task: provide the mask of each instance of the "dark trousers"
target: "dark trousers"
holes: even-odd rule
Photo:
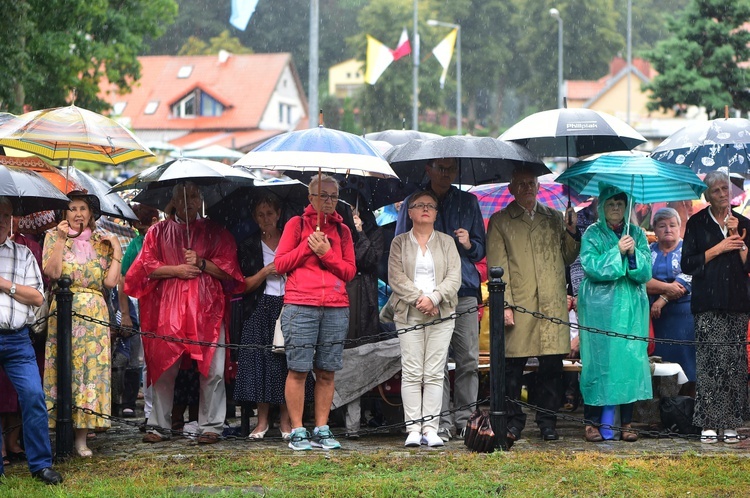
[[[562,379],[562,361],[565,355],[547,355],[538,357],[539,365],[536,375],[534,385],[528,386],[529,392],[533,391],[536,406],[556,413],[560,406]],[[506,396],[511,400],[519,400],[523,383],[523,373],[528,357],[520,358],[506,358],[506,366],[505,371],[506,379]],[[510,401],[506,403],[507,419],[507,426],[520,434],[526,424],[526,416],[519,405]],[[540,429],[547,428],[556,428],[556,415],[544,413],[537,411],[535,421]]]

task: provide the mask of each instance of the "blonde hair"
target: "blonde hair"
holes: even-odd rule
[[[317,194],[318,190],[318,184],[328,183],[336,185],[337,194],[339,190],[339,184],[337,180],[331,176],[325,174],[320,175],[315,175],[311,180],[308,186],[308,192],[311,194]]]

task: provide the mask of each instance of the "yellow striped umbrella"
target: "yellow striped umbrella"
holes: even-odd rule
[[[30,112],[13,118],[0,125],[0,146],[26,151],[53,160],[75,159],[114,165],[141,158],[155,156],[146,146],[128,130],[115,121],[102,115],[72,105],[67,107],[61,107]]]

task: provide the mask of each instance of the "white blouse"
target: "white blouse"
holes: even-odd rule
[[[285,284],[286,278],[282,275],[269,275],[266,279],[266,286],[263,294],[275,296],[283,296],[285,292]],[[265,242],[261,241],[261,245],[262,249],[264,266],[266,266],[274,261],[275,255],[275,251],[270,248]]]

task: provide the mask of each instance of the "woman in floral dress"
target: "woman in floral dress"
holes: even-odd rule
[[[81,315],[108,322],[109,316],[103,293],[104,289],[112,289],[117,283],[119,278],[122,250],[117,237],[93,232],[99,211],[99,199],[79,191],[69,193],[71,201],[58,226],[48,234],[44,244],[43,257],[43,271],[53,282],[53,291],[57,290],[57,281],[63,274],[72,278],[73,311]],[[74,316],[72,322],[72,380],[73,406],[90,409],[99,413],[110,414],[110,340],[108,327]],[[44,385],[48,406],[52,406],[57,401],[57,316],[51,316],[49,320],[48,339],[45,355]],[[75,451],[80,456],[89,458],[92,454],[86,443],[88,430],[109,427],[111,423],[106,419],[85,413],[74,408],[72,417],[75,430]],[[52,314],[57,308],[54,300],[50,310]]]

